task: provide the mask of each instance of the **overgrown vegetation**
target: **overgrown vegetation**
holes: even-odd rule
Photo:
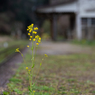
[[[13,1],[9,0],[0,0],[0,34],[8,34],[15,33],[19,30],[23,32],[22,33],[26,34],[26,30],[27,26],[28,25],[32,23],[30,22],[35,23],[39,26],[41,25],[43,20],[39,19],[41,20],[39,21],[37,16],[35,12],[37,7],[44,5],[47,5],[49,2],[49,0],[11,0]]]
[[[95,82],[94,78],[95,66],[95,60],[94,55],[80,54],[75,54],[73,55],[52,55],[45,59],[45,60],[42,65],[42,67],[39,72],[39,68],[40,62],[43,57],[43,55],[37,55],[36,59],[35,60],[35,64],[36,64],[34,68],[35,70],[34,69],[33,81],[34,81],[36,77],[36,82],[34,88],[33,86],[33,90],[35,90],[35,95],[94,95],[95,93]],[[26,65],[23,62],[17,71],[15,76],[10,79],[10,83],[8,84],[8,88],[6,93],[10,93],[6,95],[8,95],[12,94],[13,95],[29,95],[28,88],[29,85],[28,80],[29,79],[27,73],[25,69]],[[30,67],[31,65],[31,55],[32,54],[28,53],[25,58],[27,62],[27,66]]]

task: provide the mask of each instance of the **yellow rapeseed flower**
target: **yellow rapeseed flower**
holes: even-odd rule
[[[37,38],[37,36],[34,37]]]
[[[32,36],[29,37],[32,38]]]
[[[29,28],[26,30],[29,31]]]
[[[41,38],[38,39],[41,40]]]
[[[33,39],[34,42],[36,39]]]
[[[15,52],[20,52],[18,47]]]
[[[38,35],[36,36],[35,37],[35,38],[39,38],[39,35]]]
[[[38,40],[38,44],[39,43],[42,41]]]
[[[35,24],[31,24],[32,28],[34,25]]]
[[[36,92],[34,91],[33,91],[34,93]]]
[[[35,27],[34,30],[38,30],[38,27]]]
[[[30,39],[29,39],[30,41],[32,40]]]
[[[35,31],[32,32],[35,33]]]
[[[26,46],[29,47],[29,45]]]
[[[37,34],[37,32],[35,31],[32,32],[35,34]]]
[[[31,32],[33,30],[31,29],[28,31]]]
[[[30,26],[28,26],[28,29],[30,29]]]
[[[46,53],[45,55],[47,57],[48,57]]]
[[[32,25],[29,25],[27,30],[28,32],[29,30],[30,34],[33,29],[33,25],[35,24],[31,24]]]
[[[30,33],[27,34],[30,35]]]
[[[39,45],[39,43],[36,43],[36,45]]]
[[[34,33],[37,34],[37,32]]]
[[[26,67],[26,70],[28,70],[28,67]]]
[[[30,72],[32,70],[27,70]]]

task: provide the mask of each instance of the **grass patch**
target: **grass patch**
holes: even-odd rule
[[[27,43],[28,45],[28,41],[26,40],[20,40],[18,41],[13,41],[9,42],[9,47],[7,48],[3,48],[5,47],[0,48],[0,63],[6,60],[7,60],[7,58],[11,56],[11,55],[15,53],[16,48],[20,47],[18,48],[23,49],[26,45]]]
[[[95,46],[95,40],[91,41],[85,40],[77,41],[79,40],[74,40],[71,42],[78,45],[79,43],[79,45],[88,46]]]
[[[41,55],[37,55],[37,56],[35,60],[34,74],[33,79],[35,83],[34,90],[35,90],[35,95],[94,95],[95,93],[95,78],[94,74],[95,70],[95,55],[79,54],[76,54],[72,55],[64,55],[66,56],[60,55],[51,55],[47,58],[45,60],[42,65],[42,67],[39,73],[36,73],[39,71],[39,67],[41,60],[44,57]],[[16,75],[12,78],[11,77],[9,84],[8,82],[8,87],[7,92],[3,92],[6,93],[10,93],[7,95],[29,95],[28,86],[29,86],[28,79],[29,79],[27,73],[25,69],[26,66],[30,67],[31,65],[31,54],[27,54],[25,58],[27,62],[27,64],[22,63],[17,71]],[[36,78],[36,82],[35,82],[35,78]]]

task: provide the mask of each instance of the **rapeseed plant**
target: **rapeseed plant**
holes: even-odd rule
[[[35,59],[35,54],[36,52],[35,51],[38,46],[41,42],[41,37],[38,35],[37,34],[36,30],[38,30],[38,28],[33,26],[35,25],[33,24],[32,24],[28,26],[27,31],[29,31],[28,34],[30,36],[29,40],[32,42],[32,46],[30,47],[28,44],[27,47],[30,48],[31,48],[32,52],[32,56],[31,61],[32,59],[31,70],[30,67],[26,67],[26,71],[28,72],[29,82],[29,95],[35,95],[35,91],[33,90],[33,86],[35,86],[35,83],[33,83],[33,69],[34,71],[35,61],[34,63]],[[20,51],[18,47],[16,50],[16,52],[19,52],[23,58],[24,62],[26,63],[25,59],[24,59],[23,55]],[[41,61],[40,66],[41,68],[42,63]],[[46,53],[45,56],[46,57],[48,57]],[[44,60],[43,58],[42,61]],[[39,70],[40,70],[40,69],[39,68]]]

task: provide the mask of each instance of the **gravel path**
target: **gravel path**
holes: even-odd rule
[[[91,53],[92,53],[92,52],[91,48],[87,47],[80,46],[78,45],[74,45],[69,43],[63,42],[42,42],[42,44],[40,44],[40,47],[37,52],[38,54],[42,54],[55,55],[64,55],[71,54],[75,54],[79,53],[77,54],[82,53],[89,53],[87,54]]]

